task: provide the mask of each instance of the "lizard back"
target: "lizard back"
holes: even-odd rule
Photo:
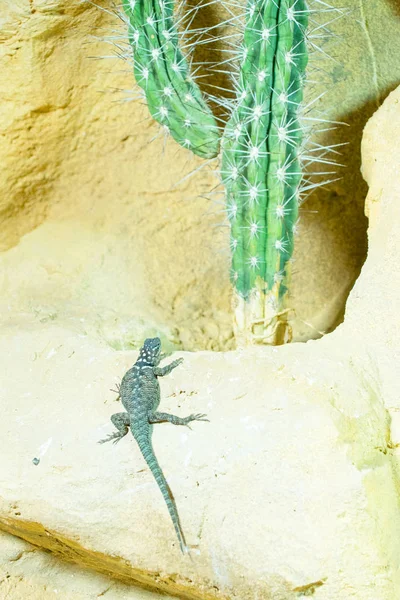
[[[158,485],[168,509],[182,552],[187,552],[186,543],[174,497],[162,470],[155,455],[152,444],[152,436],[153,426],[149,422],[149,414],[157,409],[160,402],[160,385],[151,365],[143,357],[141,353],[135,364],[124,376],[121,382],[120,391],[121,402],[130,416],[130,429],[148,466],[152,473]]]
[[[181,417],[167,413],[157,411],[160,401],[160,389],[158,378],[166,375],[182,363],[183,358],[179,358],[164,367],[159,366],[160,361],[165,357],[161,354],[161,342],[159,338],[148,338],[140,350],[139,356],[133,367],[125,373],[118,390],[121,400],[126,412],[113,414],[110,418],[117,430],[99,443],[111,441],[116,443],[126,435],[130,428],[142,454],[153,475],[164,498],[183,554],[188,551],[182,529],[176,504],[173,495],[153,450],[152,439],[153,423],[169,422],[175,425],[188,426],[193,421],[208,421],[205,414],[192,414],[186,417]]]

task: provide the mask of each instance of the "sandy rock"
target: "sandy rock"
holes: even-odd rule
[[[318,598],[329,600],[348,596],[365,600],[390,600],[393,589],[389,560],[377,535],[397,499],[389,446],[389,421],[381,398],[375,393],[373,382],[358,366],[358,357],[349,350],[324,340],[303,345],[220,354],[184,354],[186,363],[163,383],[163,408],[181,414],[207,410],[211,423],[198,423],[189,431],[162,424],[155,432],[155,447],[176,497],[194,561],[181,557],[163,501],[132,440],[126,437],[116,448],[95,445],[111,428],[107,417],[121,409],[108,390],[135,358],[135,353],[115,352],[91,339],[48,324],[44,327],[12,327],[2,335],[7,379],[3,384],[4,405],[0,435],[8,458],[1,479],[0,527],[69,559],[129,581],[188,598],[267,598],[290,600],[318,589]],[[380,508],[372,502],[377,491],[380,499]],[[399,519],[391,514],[391,532]],[[21,363],[27,376],[21,378]]]
[[[89,570],[80,568],[75,564],[63,561],[52,553],[46,552],[14,536],[0,532],[0,597],[5,600],[96,600],[101,597],[105,600],[159,600],[159,595],[124,584]],[[163,596],[164,600],[170,599]]]
[[[31,4],[20,0],[8,14],[9,43],[16,54],[15,35],[34,35],[35,45],[23,47],[36,67],[36,94],[18,104],[8,126],[16,136],[7,171],[7,243],[12,246],[24,232],[23,241],[3,254],[3,279],[0,392],[1,419],[0,528],[62,557],[122,581],[189,599],[291,600],[313,595],[320,600],[394,600],[400,587],[399,449],[400,437],[398,379],[399,367],[399,208],[396,142],[400,128],[400,89],[393,92],[367,126],[364,141],[364,174],[370,186],[367,204],[370,220],[368,257],[347,304],[345,323],[318,342],[222,353],[182,353],[186,362],[162,383],[163,408],[179,415],[207,411],[211,422],[194,424],[192,432],[164,424],[155,428],[155,448],[176,497],[192,558],[181,556],[163,500],[130,435],[114,447],[95,443],[111,430],[110,415],[121,408],[110,390],[135,359],[136,353],[126,351],[136,326],[126,332],[125,315],[135,314],[139,324],[149,321],[156,330],[163,324],[165,339],[179,343],[178,316],[189,347],[208,337],[206,321],[222,319],[229,301],[216,284],[223,263],[209,265],[193,238],[195,218],[188,210],[174,224],[178,209],[169,214],[163,189],[158,189],[160,170],[147,148],[138,158],[137,173],[149,164],[148,180],[138,178],[136,191],[147,203],[131,205],[132,140],[121,155],[111,145],[123,137],[117,109],[106,120],[102,109],[90,102],[81,113],[72,79],[51,87],[61,59],[51,62],[61,30],[74,32],[69,42],[79,45],[82,38],[72,24],[91,23],[92,10],[83,5],[38,2],[34,12]],[[29,165],[23,150],[48,131],[54,134],[55,159],[41,147],[30,154]],[[111,169],[109,156],[118,156],[121,179],[98,185]],[[118,137],[98,139],[99,124],[117,124]],[[58,131],[64,127],[76,136],[69,147],[60,146]],[[224,324],[219,331],[222,347],[230,338]],[[163,210],[164,225],[149,216]],[[41,190],[42,195],[35,208],[28,202]],[[96,210],[94,190],[105,195]],[[17,60],[8,64],[23,79]],[[181,251],[172,250],[171,238],[182,244]],[[198,281],[210,303],[205,309]],[[194,339],[189,337],[194,314],[196,319]],[[126,282],[131,270],[138,286]],[[184,159],[177,149],[176,170]],[[176,270],[171,270],[172,258],[178,255]],[[128,226],[134,222],[137,227],[134,237]],[[121,198],[111,211],[110,199]],[[158,284],[156,265],[164,275]],[[74,152],[81,144],[87,153]],[[183,253],[187,241],[192,251]],[[66,244],[68,260],[61,253]]]
[[[223,221],[222,204],[213,204],[201,198],[216,187],[215,165],[205,165],[172,142],[166,142],[140,102],[121,102],[134,85],[130,68],[117,60],[91,60],[112,53],[114,49],[98,40],[120,26],[117,18],[81,0],[15,0],[2,3],[0,19],[0,58],[2,67],[0,117],[0,184],[1,246],[5,251],[0,260],[1,287],[0,312],[27,312],[41,320],[49,315],[75,331],[103,336],[113,347],[127,349],[155,329],[163,331],[170,343],[188,350],[225,350],[233,348],[229,279],[228,230],[220,227]],[[318,111],[330,119],[350,123],[318,141],[323,144],[350,143],[342,147],[342,180],[312,196],[302,210],[296,249],[291,304],[296,310],[295,333],[298,339],[307,339],[334,328],[343,316],[345,300],[366,255],[366,221],[362,213],[366,189],[361,177],[359,150],[362,127],[389,87],[399,80],[399,67],[387,58],[388,46],[393,56],[400,53],[397,19],[393,18],[390,0],[368,3],[350,0],[345,4],[356,18],[334,21],[335,33],[346,41],[333,47],[336,60],[323,65],[331,92],[318,102]],[[320,89],[305,90],[311,102],[328,84],[322,80]],[[180,180],[194,170],[194,175],[177,185]],[[96,3],[106,8],[111,4],[100,0]]]
[[[348,319],[334,334],[319,341],[279,348],[217,354],[186,354],[184,366],[163,382],[164,408],[182,414],[206,410],[212,422],[196,424],[192,432],[166,425],[155,429],[155,447],[176,496],[188,542],[192,546],[193,562],[179,554],[172,527],[159,493],[132,440],[126,437],[117,447],[97,446],[95,442],[110,430],[109,415],[120,409],[108,389],[133,361],[136,354],[116,351],[92,336],[73,333],[57,324],[17,321],[4,327],[1,340],[3,363],[1,438],[7,459],[2,470],[1,526],[6,530],[72,560],[128,581],[188,598],[269,598],[287,600],[314,592],[323,600],[342,598],[389,600],[398,585],[399,525],[396,464],[384,400],[389,400],[396,368],[391,345],[397,336],[396,325],[385,326],[387,318],[391,319],[398,286],[388,299],[384,284],[396,276],[396,266],[383,259],[396,252],[394,235],[386,236],[385,224],[395,227],[398,210],[385,170],[380,201],[384,210],[371,220],[371,250],[359,281],[348,302]],[[375,119],[380,137],[394,127],[392,109],[400,95],[393,92]],[[366,129],[373,141],[373,124]],[[390,125],[381,115],[390,112]],[[392,371],[386,368],[390,356]]]
[[[3,72],[1,93],[8,100],[0,105],[0,160],[2,167],[0,182],[1,249],[6,250],[0,257],[1,314],[26,313],[40,320],[49,316],[76,331],[102,336],[112,347],[130,349],[147,335],[161,330],[171,345],[213,349],[232,347],[228,254],[225,248],[226,231],[220,228],[221,216],[213,213],[207,200],[199,197],[215,187],[217,180],[210,168],[205,168],[178,187],[174,187],[184,176],[204,165],[171,141],[163,151],[164,139],[140,102],[122,102],[128,94],[114,90],[133,90],[133,76],[128,66],[118,59],[97,60],[100,56],[112,55],[113,49],[95,37],[103,37],[120,27],[119,19],[82,0],[35,1],[19,0],[7,7],[5,18],[0,17],[0,57]],[[215,322],[218,330],[212,339],[207,331],[208,322]]]
[[[358,354],[367,358],[373,366],[368,370],[374,371],[380,386],[380,392],[388,408],[399,406],[399,384],[394,375],[400,363],[400,320],[398,316],[400,301],[399,227],[400,219],[400,206],[399,167],[397,158],[400,129],[400,89],[398,88],[388,96],[383,105],[368,122],[365,129],[362,146],[363,164],[363,174],[370,187],[366,201],[366,213],[369,218],[369,242],[368,257],[363,267],[362,272],[349,297],[346,309],[346,320],[341,332],[344,338],[351,339],[364,350]]]

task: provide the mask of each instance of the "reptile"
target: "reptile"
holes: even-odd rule
[[[138,445],[140,450],[160,489],[168,509],[179,543],[182,553],[187,553],[188,549],[186,543],[174,497],[156,457],[153,449],[152,440],[153,425],[157,423],[169,422],[175,425],[182,425],[190,427],[189,423],[193,421],[208,421],[205,414],[193,414],[183,418],[167,413],[157,411],[160,401],[160,387],[158,378],[166,376],[183,362],[182,357],[163,367],[158,366],[165,355],[161,353],[161,341],[159,337],[146,339],[140,350],[138,359],[133,366],[124,375],[117,391],[126,412],[116,413],[111,416],[111,420],[117,431],[108,435],[106,439],[100,440],[99,444],[111,441],[115,444],[121,440],[128,432],[129,428]]]

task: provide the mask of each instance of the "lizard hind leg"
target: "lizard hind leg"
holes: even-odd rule
[[[169,422],[175,425],[180,425],[190,427],[189,423],[193,421],[209,421],[204,414],[191,414],[190,416],[182,418],[168,413],[154,412],[149,415],[148,419],[150,424],[165,422]]]
[[[127,412],[121,413],[116,413],[111,416],[111,421],[118,431],[108,435],[105,439],[99,441],[101,444],[106,442],[111,441],[115,444],[127,434],[129,429],[130,423],[130,418]]]

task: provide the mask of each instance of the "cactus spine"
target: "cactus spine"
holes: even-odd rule
[[[336,164],[332,161],[306,157],[302,160],[305,130],[299,122],[305,72],[308,61],[306,34],[310,13],[306,0],[249,0],[245,12],[243,40],[239,53],[240,64],[233,58],[239,76],[233,78],[237,96],[233,102],[221,99],[220,103],[223,108],[229,107],[229,116],[221,141],[221,178],[225,188],[226,206],[231,229],[232,281],[235,291],[236,336],[241,342],[282,343],[290,339],[288,311],[285,307],[293,246],[302,188],[311,190],[324,182],[306,186],[302,184],[303,161]],[[190,73],[190,66],[179,45],[181,34],[178,29],[172,0],[123,0],[129,31],[129,42],[134,54],[134,70],[136,81],[144,92],[152,116],[169,131],[176,141],[202,157],[211,158],[217,156],[221,136],[215,119]],[[314,0],[321,12],[337,11],[321,0]],[[333,147],[322,148],[323,153],[334,152]],[[231,22],[236,28],[238,19],[233,15]],[[221,63],[226,69],[229,59]]]
[[[143,89],[150,112],[154,119],[166,128],[177,142],[201,157],[212,158],[218,154],[220,136],[218,126],[197,85],[190,74],[188,63],[178,44],[179,35],[174,20],[174,0],[123,0],[123,7],[128,19],[128,32],[129,40],[134,56],[134,73],[137,84]]]
[[[224,132],[222,159],[222,178],[226,188],[227,209],[231,227],[232,281],[236,291],[236,318],[237,332],[242,341],[280,343],[288,339],[287,319],[283,303],[287,286],[288,266],[293,250],[293,237],[298,215],[301,174],[299,158],[302,134],[298,121],[298,112],[302,97],[302,85],[307,59],[305,38],[308,16],[308,10],[304,0],[251,0],[247,6],[246,21],[238,86],[238,101]]]

